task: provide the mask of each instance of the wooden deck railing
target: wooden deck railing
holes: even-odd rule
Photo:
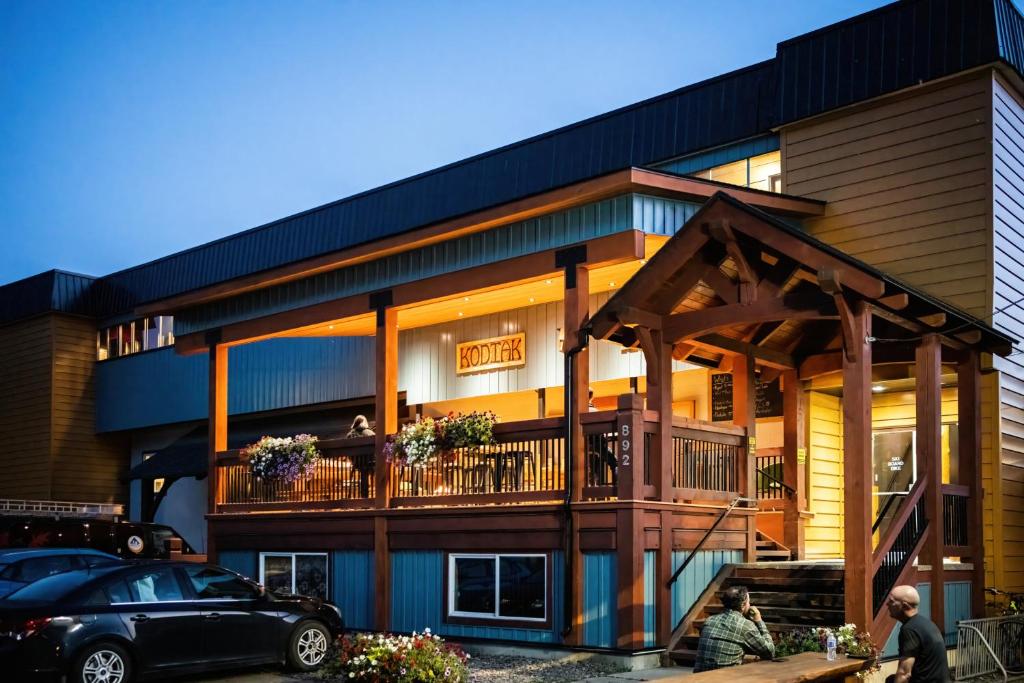
[[[969,534],[967,517],[969,498],[969,488],[965,486],[960,486],[945,484],[943,488],[944,543],[946,547],[966,549],[969,544]]]
[[[740,459],[747,456],[746,435],[742,427],[714,424],[679,418],[674,418],[673,423],[673,435],[672,470],[676,498],[693,499],[712,499],[731,500],[740,494],[741,486],[739,479]]]
[[[359,438],[322,440],[319,445],[323,458],[309,478],[295,483],[263,482],[251,475],[248,463],[244,462],[240,450],[234,450],[221,453],[218,460],[220,471],[220,506],[237,510],[245,510],[332,507],[372,507],[374,493],[375,442],[372,436]]]
[[[458,449],[421,468],[398,465],[394,468],[391,495],[395,505],[438,504],[438,499],[444,498],[446,503],[495,501],[522,502],[533,500],[554,500],[563,497],[565,464],[564,421],[561,417],[496,424],[494,430],[495,444],[469,449]]]
[[[456,450],[421,468],[390,464],[389,504],[394,507],[539,502],[564,500],[566,493],[568,459],[566,450],[564,418],[559,417],[496,424],[493,444],[477,448]],[[352,439],[330,439],[319,442],[323,458],[308,479],[293,483],[265,482],[253,477],[240,450],[224,451],[218,456],[217,510],[223,512],[357,508],[372,508],[377,505],[375,440],[371,437]],[[580,491],[583,500],[614,500],[624,496],[650,499],[658,496],[648,455],[658,427],[657,414],[646,410],[634,399],[620,404],[620,409],[581,414],[583,437]],[[672,428],[672,464],[673,488],[665,500],[728,500],[738,494],[740,457],[746,457],[746,437],[743,428],[676,418]]]

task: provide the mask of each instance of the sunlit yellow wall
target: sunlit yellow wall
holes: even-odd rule
[[[842,557],[844,532],[843,509],[843,489],[842,412],[840,399],[834,396],[813,391],[808,393],[808,464],[808,509],[814,516],[807,521],[805,529],[805,554],[808,559]]]

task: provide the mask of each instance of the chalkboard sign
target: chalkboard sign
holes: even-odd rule
[[[729,373],[711,374],[711,421],[732,421],[733,417],[732,405],[733,397],[733,376]],[[782,397],[779,380],[769,383],[756,383],[756,418],[781,417],[783,413]]]

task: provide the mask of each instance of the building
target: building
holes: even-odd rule
[[[427,626],[450,636],[621,649],[680,648],[733,564],[762,558],[835,559],[816,580],[840,584],[830,612],[887,637],[893,627],[879,605],[894,582],[916,582],[926,589],[931,617],[946,627],[983,609],[983,587],[1024,590],[1024,372],[1013,346],[1022,330],[1024,198],[1024,20],[1009,0],[915,0],[893,4],[779,44],[774,58],[655,98],[100,279],[51,272],[0,288],[0,343],[8,349],[3,436],[10,440],[37,423],[51,439],[23,441],[50,469],[23,469],[21,452],[5,451],[5,468],[26,474],[0,480],[0,497],[65,497],[122,500],[129,481],[132,515],[168,521],[221,563],[271,583],[325,593],[342,605],[351,626],[409,631]],[[414,470],[377,457],[401,422],[476,408],[498,413],[497,445]],[[264,434],[319,434],[325,461],[310,480],[286,487],[255,481],[239,449]],[[360,412],[376,422],[375,438],[341,439]],[[65,416],[68,376],[76,380],[76,419]]]

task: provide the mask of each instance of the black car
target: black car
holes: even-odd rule
[[[207,564],[160,561],[137,561],[62,573],[35,582],[0,601],[0,670],[20,677],[6,680],[22,680],[32,676],[66,676],[75,683],[123,683],[163,672],[185,672],[252,664],[285,663],[298,670],[311,670],[323,663],[332,641],[343,631],[342,613],[333,605],[313,598],[276,594],[226,569]]]

